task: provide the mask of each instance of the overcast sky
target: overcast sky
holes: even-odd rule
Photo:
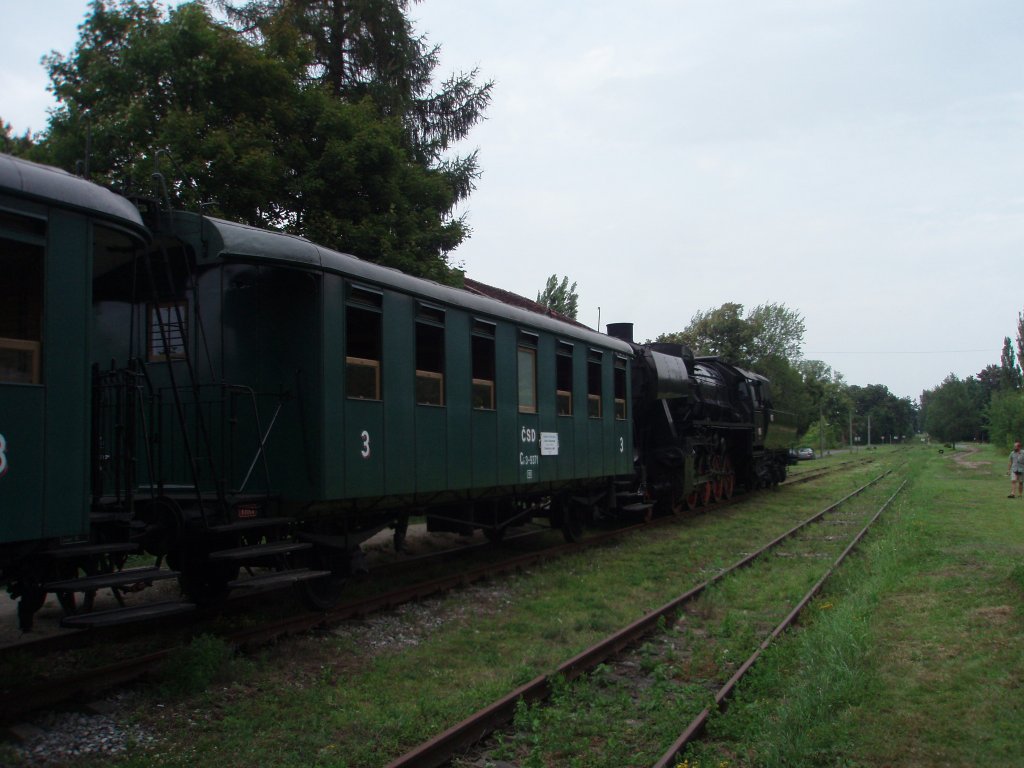
[[[998,360],[1003,336],[1015,337],[1018,313],[1024,310],[1024,7],[1021,0],[607,0],[571,1],[424,0],[410,9],[418,31],[443,47],[440,74],[475,68],[497,84],[486,121],[474,130],[464,149],[478,149],[483,175],[465,210],[473,235],[453,256],[474,278],[533,298],[553,272],[577,282],[582,323],[635,322],[638,341],[684,328],[694,313],[734,301],[751,309],[762,303],[783,303],[806,318],[805,357],[824,360],[854,385],[885,384],[894,394],[916,398],[952,372],[963,378]],[[89,3],[84,0],[46,0],[42,5],[1,0],[0,116],[20,132],[43,129],[51,99],[39,58],[49,50],[70,51]]]

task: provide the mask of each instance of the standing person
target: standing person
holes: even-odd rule
[[[1014,449],[1009,456],[1009,467],[1011,479],[1011,493],[1008,498],[1020,497],[1024,492],[1024,452],[1021,451],[1021,444],[1019,441],[1014,443]]]

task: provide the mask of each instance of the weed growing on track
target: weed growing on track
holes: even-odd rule
[[[208,635],[198,635],[187,645],[174,650],[160,667],[159,676],[158,691],[162,696],[177,697],[200,693],[215,681],[226,675],[226,669],[234,655],[233,649],[221,639]]]

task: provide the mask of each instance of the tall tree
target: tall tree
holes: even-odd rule
[[[934,437],[945,442],[954,442],[977,437],[980,430],[982,415],[973,409],[967,386],[964,382],[951,373],[939,386],[922,394],[922,406],[925,430]]]
[[[900,440],[914,434],[917,417],[916,407],[909,398],[897,398],[885,385],[874,384],[863,387],[852,386],[848,389],[855,422],[854,435],[866,443],[868,420],[870,416],[871,438],[875,443],[884,440]]]
[[[807,396],[807,409],[804,413],[804,419],[801,423],[803,428],[823,420],[832,425],[842,424],[844,428],[848,425],[849,400],[848,387],[843,380],[842,375],[823,362],[816,360],[801,360],[796,365],[801,377],[804,390]]]
[[[757,362],[757,372],[769,377],[774,409],[792,414],[795,418],[798,431],[803,432],[811,421],[815,412],[815,406],[811,399],[810,394],[804,384],[800,370],[791,362],[780,356],[768,356]]]
[[[1000,389],[1015,390],[1021,388],[1021,373],[1017,365],[1012,343],[1010,337],[1006,336],[1004,341],[1000,359]]]
[[[440,45],[430,44],[425,36],[417,35],[407,15],[411,0],[251,0],[242,3],[221,0],[221,4],[242,32],[280,52],[298,50],[309,51],[305,74],[308,81],[324,86],[335,99],[351,104],[368,97],[384,116],[401,120],[410,148],[421,162],[438,165],[450,178],[457,202],[469,194],[478,171],[476,152],[464,157],[446,157],[446,153],[478,123],[490,102],[493,81],[478,83],[479,70],[452,74],[435,89],[434,74],[439,63]]]
[[[782,304],[770,303],[760,305],[750,312],[746,318],[752,329],[752,337],[749,354],[752,360],[756,361],[769,356],[779,356],[793,363],[802,357],[803,340],[805,329],[804,320],[800,313],[788,308]]]
[[[169,196],[175,204],[190,207],[210,201],[210,212],[254,224],[274,224],[289,211],[286,184],[288,165],[284,158],[292,130],[282,130],[292,118],[299,92],[293,86],[295,71],[241,40],[233,31],[214,22],[201,4],[185,4],[171,11],[168,18],[153,0],[122,0],[116,5],[94,0],[73,52],[66,56],[53,51],[45,60],[59,105],[51,117],[43,149],[51,161],[68,169],[85,160],[89,174],[107,182]],[[152,172],[161,170],[169,180],[165,189],[147,188]]]
[[[1017,356],[1017,360],[1020,367],[1024,368],[1024,313],[1019,313],[1018,316],[1016,342]]]
[[[578,304],[577,283],[573,282],[570,287],[567,275],[559,282],[557,273],[548,278],[544,290],[538,293],[536,301],[545,306],[575,320],[577,318]]]
[[[698,311],[693,316],[688,326],[681,332],[662,334],[655,341],[685,344],[693,349],[697,355],[718,355],[731,362],[749,365],[748,353],[753,337],[753,329],[743,316],[744,306],[737,303],[726,303],[716,309]]]
[[[800,314],[780,304],[762,304],[744,317],[744,305],[728,302],[715,309],[696,312],[684,331],[662,334],[656,340],[660,342],[688,344],[697,354],[718,355],[734,363],[756,368],[758,363],[772,357],[778,357],[793,363],[800,358],[803,342],[804,322]]]
[[[1008,450],[1015,441],[1024,439],[1024,393],[1008,390],[999,390],[993,394],[985,410],[985,424],[990,440],[995,444]]]
[[[145,185],[155,169],[170,181],[159,192],[181,207],[203,204],[207,212],[256,225],[279,228],[376,262],[441,281],[457,283],[461,276],[448,265],[448,254],[469,234],[464,219],[453,215],[455,205],[469,193],[476,175],[475,159],[439,160],[443,136],[415,144],[404,116],[378,106],[370,89],[343,100],[309,74],[317,65],[314,47],[280,20],[274,34],[253,43],[231,27],[213,20],[202,2],[186,3],[165,13],[155,0],[94,0],[71,55],[53,53],[47,60],[54,92],[60,100],[42,147],[48,160],[71,170],[91,141],[90,171],[108,183]],[[365,49],[385,40],[375,36],[362,43],[363,56],[377,55]]]

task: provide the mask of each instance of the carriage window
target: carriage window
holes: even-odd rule
[[[0,237],[0,312],[0,382],[35,384],[41,383],[41,357],[44,250],[41,246]],[[9,220],[21,223],[21,219],[6,214],[0,224],[9,224]],[[43,228],[44,224],[25,220],[25,226],[34,225]]]
[[[520,330],[518,349],[518,381],[519,413],[537,413],[536,361],[537,349],[537,336]]]
[[[495,410],[495,352],[494,325],[477,321],[474,325],[471,339],[472,371],[472,405],[474,409]]]
[[[573,345],[565,342],[559,342],[556,355],[556,409],[558,415],[571,416],[573,412],[573,400],[572,396],[573,384]]]
[[[148,322],[149,330],[148,360],[152,362],[174,359],[183,359],[185,355],[185,342],[187,330],[187,302],[165,302],[150,305]]]
[[[627,416],[626,381],[627,369],[627,363],[625,359],[620,358],[616,358],[615,362],[614,379],[614,393],[615,419],[620,420],[625,420]]]
[[[346,312],[346,395],[351,398],[374,400],[381,400],[382,321],[381,312],[356,306],[348,305]]]
[[[537,413],[536,387],[536,349],[520,346],[518,350],[518,375],[519,411],[525,413]]]
[[[601,352],[592,350],[589,355],[587,366],[588,378],[588,400],[587,404],[588,418],[601,418],[602,414],[602,359],[603,355]]]
[[[444,328],[436,325],[416,322],[416,382],[415,387],[416,403],[426,405],[444,406]]]

